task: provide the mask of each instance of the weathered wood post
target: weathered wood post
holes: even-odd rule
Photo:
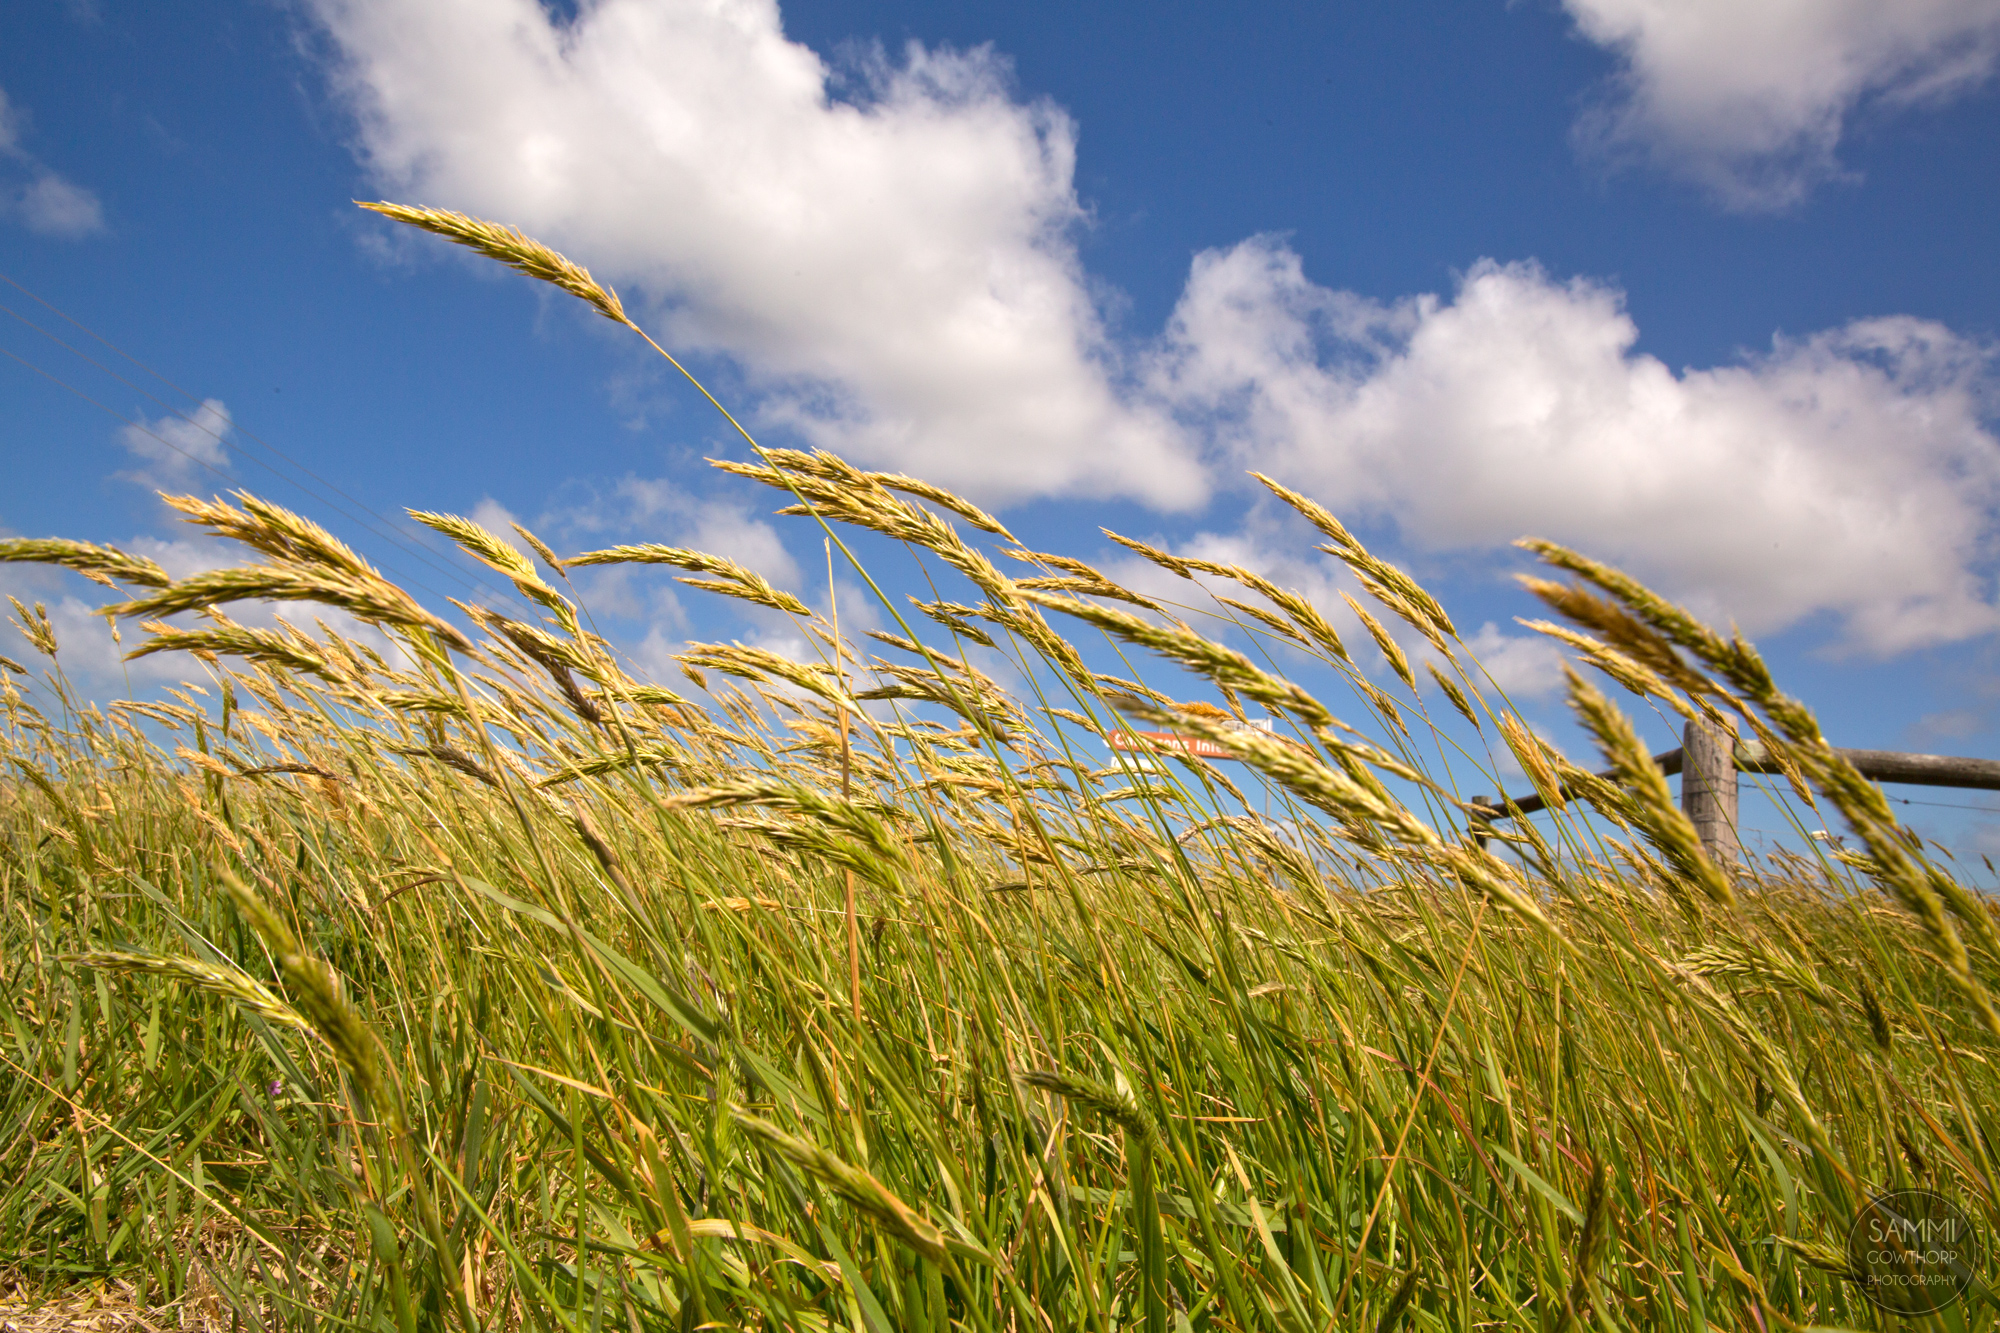
[[[1694,826],[1709,857],[1726,870],[1740,863],[1740,845],[1738,837],[1738,791],[1735,752],[1736,738],[1732,731],[1704,717],[1688,721],[1684,727],[1681,807]]]

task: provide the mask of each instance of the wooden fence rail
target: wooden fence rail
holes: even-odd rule
[[[1739,860],[1737,773],[1772,773],[1781,771],[1778,765],[1763,756],[1761,745],[1743,743],[1711,722],[1687,722],[1681,747],[1652,757],[1663,774],[1682,776],[1681,803],[1711,856],[1724,861]],[[2000,760],[1841,748],[1836,751],[1864,777],[1879,782],[1967,789],[2000,790]],[[1548,804],[1538,792],[1517,798],[1473,796],[1470,803],[1487,813],[1474,816],[1476,838],[1484,845],[1489,827],[1499,820],[1540,811]],[[1565,787],[1561,793],[1566,800],[1577,793]],[[1614,771],[1597,775],[1615,781]]]

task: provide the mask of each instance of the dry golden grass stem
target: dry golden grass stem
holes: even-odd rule
[[[812,611],[796,595],[777,588],[761,575],[725,557],[686,548],[671,547],[653,542],[611,547],[570,557],[562,562],[562,567],[583,567],[623,563],[662,564],[694,572],[716,575],[713,579],[679,578],[680,583],[744,600],[800,617],[810,617]]]
[[[1569,703],[1582,723],[1598,741],[1605,758],[1616,773],[1618,786],[1631,802],[1621,813],[1629,813],[1649,840],[1685,879],[1692,880],[1713,903],[1733,907],[1736,895],[1728,879],[1703,848],[1696,829],[1673,798],[1666,781],[1626,715],[1590,683],[1572,669],[1566,668]]]
[[[542,579],[529,559],[507,542],[470,519],[454,515],[407,509],[411,518],[449,538],[484,564],[507,576],[521,594],[553,612],[567,629],[575,624],[574,608]]]
[[[18,616],[9,620],[38,652],[53,659],[57,656],[59,645],[44,603],[36,602],[31,610],[18,599],[10,595],[8,599]],[[24,669],[20,674],[27,674]]]
[[[514,228],[473,218],[453,211],[380,202],[368,203],[356,200],[358,206],[433,233],[499,261],[528,276],[551,283],[590,304],[604,316],[634,331],[688,380],[753,448],[756,442],[729,411],[686,368],[626,315],[616,292],[595,280],[585,268]]]
[[[1778,690],[1762,657],[1739,635],[1725,637],[1621,572],[1551,542],[1532,540],[1517,543],[1608,595],[1541,580],[1524,580],[1531,590],[1559,612],[1610,641],[1688,692],[1698,705],[1717,698],[1757,730],[1760,738],[1837,807],[1868,851],[1861,867],[1920,921],[1953,981],[1974,1007],[1987,1030],[2000,1037],[2000,1011],[1978,975],[1953,918],[1966,927],[1992,956],[2000,957],[2000,928],[1979,898],[1934,867],[1912,845],[1879,791],[1829,744],[1805,705]],[[1727,687],[1684,662],[1676,648],[1691,653],[1729,683]]]
[[[53,564],[72,569],[102,585],[114,587],[118,581],[144,587],[162,588],[172,582],[166,572],[151,560],[127,554],[114,547],[56,539],[0,539],[0,563],[19,562]]]
[[[230,655],[314,675],[336,683],[347,683],[354,675],[333,660],[333,654],[288,624],[283,632],[241,626],[214,610],[209,611],[213,627],[195,630],[178,630],[163,622],[151,621],[141,625],[152,637],[124,655],[127,661],[161,652],[182,651],[209,656]]]
[[[1199,572],[1232,579],[1262,596],[1282,610],[1291,622],[1290,628],[1280,623],[1268,612],[1228,598],[1217,598],[1223,603],[1246,613],[1282,634],[1297,638],[1300,633],[1343,663],[1351,663],[1351,658],[1336,630],[1306,597],[1242,566],[1189,557],[1180,557],[1107,529],[1100,529],[1106,537],[1181,577],[1193,580]]]
[[[526,275],[553,284],[587,302],[607,318],[619,324],[634,328],[615,292],[594,279],[586,269],[542,243],[509,226],[481,220],[450,210],[402,205],[384,201],[372,202],[355,201],[357,206],[432,233],[498,261]]]

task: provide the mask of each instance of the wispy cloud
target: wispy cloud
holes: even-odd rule
[[[142,463],[138,469],[118,474],[120,478],[156,489],[173,489],[202,484],[208,469],[224,470],[229,462],[226,440],[234,424],[226,404],[211,397],[189,414],[171,413],[150,421],[143,418],[119,430],[120,443]]]
[[[35,233],[63,239],[77,239],[104,231],[103,205],[93,192],[50,169],[24,148],[27,116],[10,102],[4,90],[0,88],[0,216],[13,219]]]
[[[1986,80],[2000,51],[2000,4],[1992,0],[1823,0],[1817,3],[1747,3],[1742,0],[1563,0],[1581,35],[1618,53],[1622,64],[1604,102],[1578,124],[1579,141],[1592,150],[1639,155],[1695,183],[1728,207],[1760,211],[1794,205],[1819,184],[1844,174],[1836,152],[1850,114],[1866,103],[1890,107],[1942,101]]]

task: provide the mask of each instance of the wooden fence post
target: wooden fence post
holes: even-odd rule
[[[1687,721],[1684,730],[1681,781],[1681,807],[1693,824],[1709,857],[1727,871],[1741,861],[1738,834],[1738,792],[1734,732],[1705,718]]]

